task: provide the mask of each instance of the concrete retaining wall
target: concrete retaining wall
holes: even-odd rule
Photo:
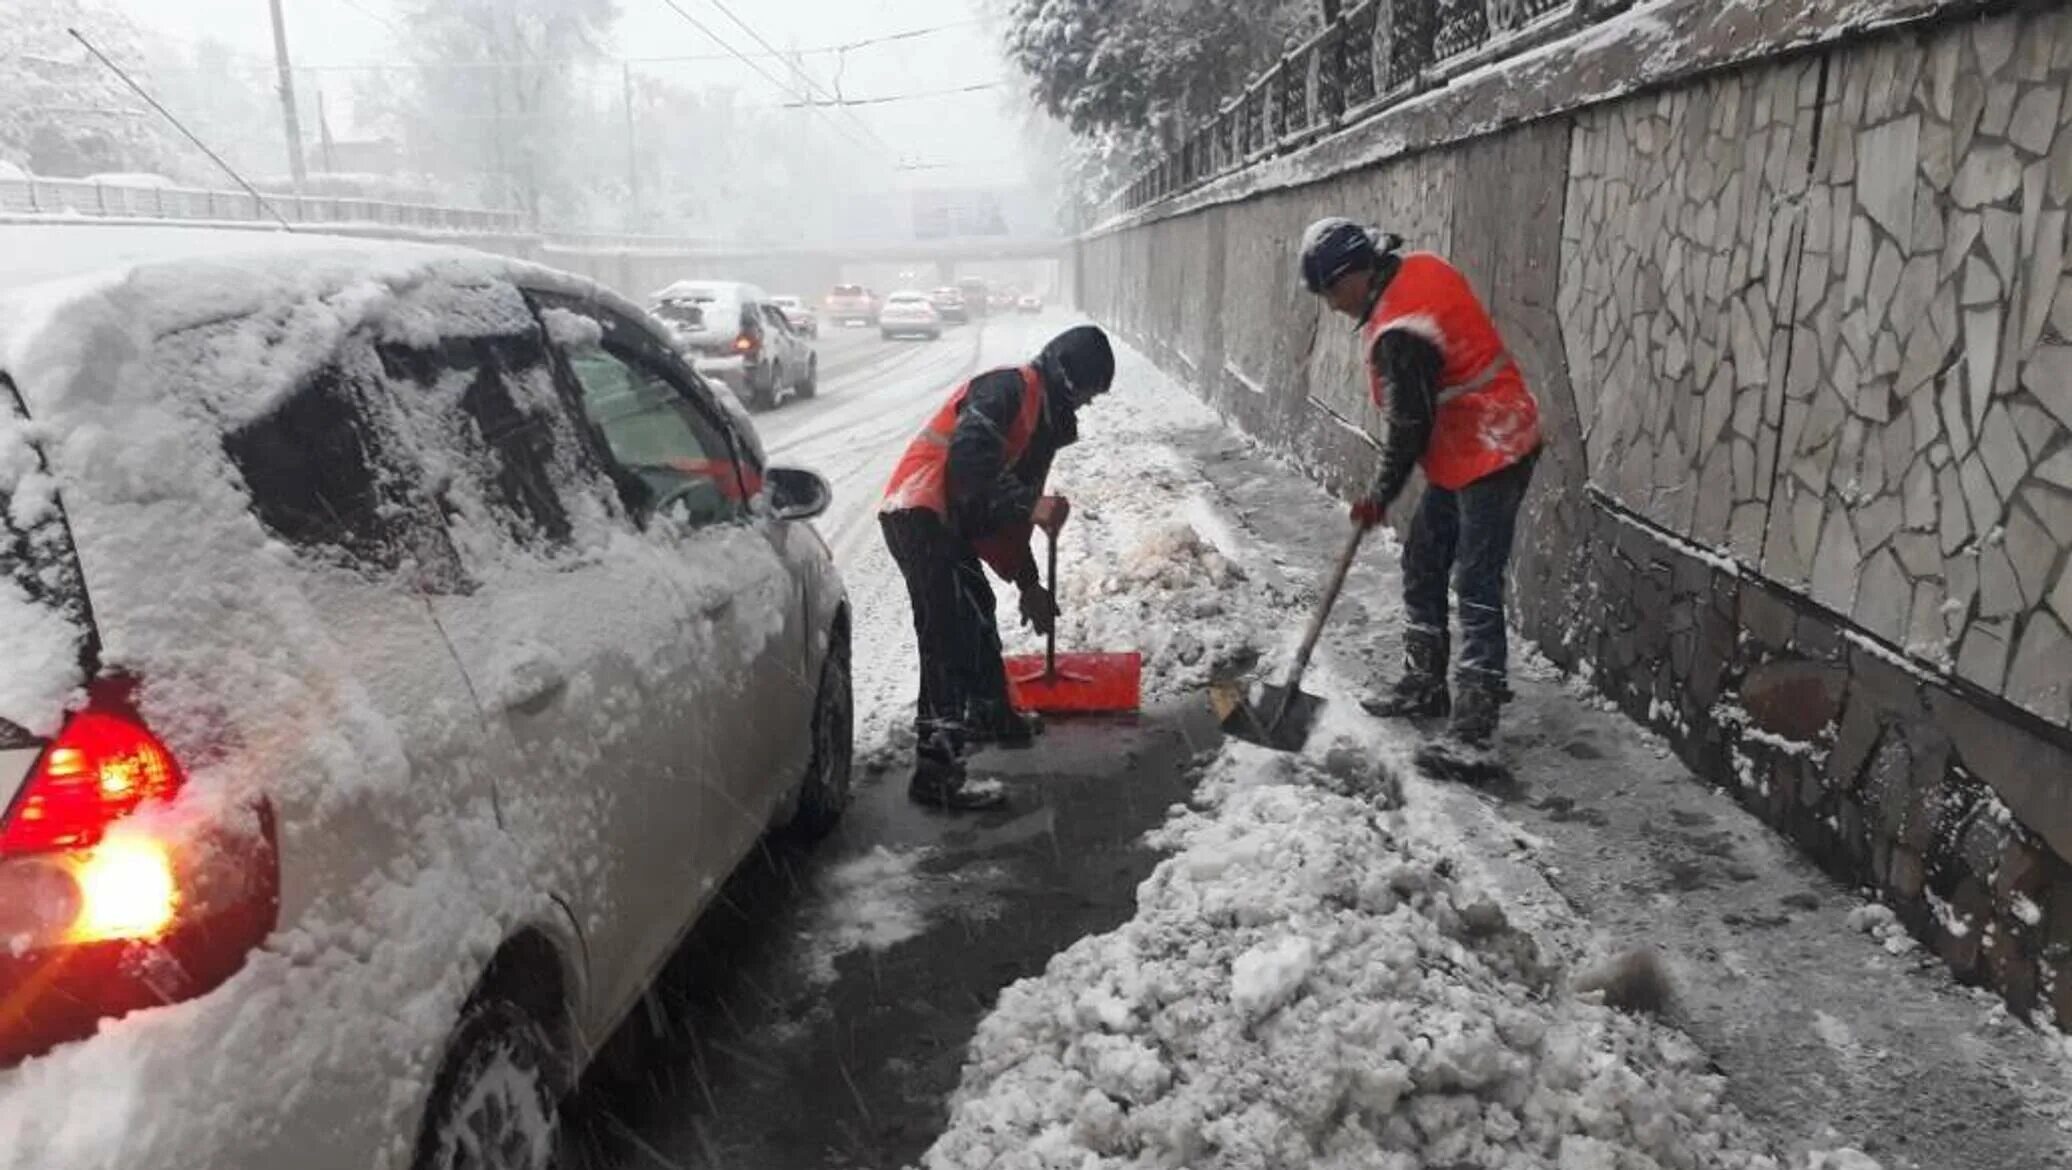
[[[1192,383],[1222,412],[1340,489],[1367,481],[1374,454],[1309,397],[1377,431],[1351,330],[1297,287],[1294,241],[1314,217],[1341,212],[1381,224],[1460,263],[1489,302],[1542,404],[1549,445],[1529,505],[1511,592],[1515,621],[1562,667],[1586,672],[1629,713],[1662,731],[1697,773],[1730,789],[1839,876],[1875,886],[1960,975],[2000,987],[2012,1005],[2072,1023],[2072,380],[2072,282],[2065,265],[2072,192],[2072,14],[2063,7],[1807,0],[1760,5],[1668,0],[1575,42],[1485,72],[1298,155],[1110,226],[1082,241],[1076,267],[1082,303]]]

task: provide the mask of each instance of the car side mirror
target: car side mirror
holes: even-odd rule
[[[771,467],[764,473],[771,506],[778,519],[790,521],[810,520],[824,514],[832,503],[832,490],[826,480],[815,472],[795,468]]]

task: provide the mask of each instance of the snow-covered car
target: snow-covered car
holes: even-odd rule
[[[770,299],[782,312],[795,331],[805,337],[817,338],[819,334],[819,325],[817,313],[797,295],[776,295]]]
[[[852,325],[871,326],[877,324],[880,305],[868,288],[859,284],[836,284],[827,296],[825,304],[827,318],[838,325]]]
[[[928,296],[929,301],[935,308],[942,321],[946,323],[967,323],[969,316],[962,291],[954,287],[942,287],[933,290]]]
[[[937,309],[928,296],[917,291],[898,291],[888,295],[878,317],[881,335],[888,340],[898,337],[918,336],[933,340],[941,338],[943,328],[942,319]]]
[[[758,286],[730,281],[678,281],[653,295],[652,310],[706,377],[723,382],[754,409],[771,410],[788,394],[810,399],[817,391],[817,354],[809,341],[793,328],[784,312]]]
[[[849,608],[826,544],[807,522],[828,505],[828,485],[813,473],[766,466],[752,423],[729,394],[698,377],[647,313],[577,276],[456,248],[203,229],[0,226],[0,535],[0,1165],[75,1170],[385,1170],[552,1165],[557,1101],[742,859],[770,829],[824,833],[843,810],[850,762]]]
[[[1022,295],[1017,303],[1017,311],[1024,314],[1037,314],[1042,312],[1044,306],[1043,297],[1034,293]]]

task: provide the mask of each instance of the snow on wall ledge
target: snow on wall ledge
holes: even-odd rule
[[[1374,454],[1315,402],[1376,429],[1352,334],[1292,278],[1302,226],[1328,212],[1366,217],[1457,260],[1489,302],[1543,404],[1548,442],[1521,534],[1515,619],[1561,665],[1586,672],[1631,715],[1661,730],[1699,776],[1727,787],[1841,878],[1873,885],[1961,977],[1997,986],[2015,1009],[2072,1021],[2072,282],[2065,265],[2072,198],[2072,12],[1923,3],[1697,4],[1660,0],[1596,30],[1456,84],[1329,141],[1104,229],[1079,245],[1080,301],[1172,371],[1199,371],[1196,389],[1228,417],[1339,488],[1365,483]]]

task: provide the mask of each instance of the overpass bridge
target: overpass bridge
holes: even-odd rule
[[[686,237],[565,233],[527,229],[516,213],[328,196],[267,195],[261,200],[244,191],[135,186],[40,178],[0,179],[0,221],[50,224],[54,230],[71,223],[174,223],[252,230],[301,230],[354,236],[454,243],[533,260],[586,275],[634,299],[679,279],[736,279],[758,284],[772,291],[814,296],[838,283],[853,281],[884,289],[902,284],[939,285],[973,274],[1036,284],[1059,296],[1069,290],[1070,239],[1003,235],[789,245],[764,245]]]

